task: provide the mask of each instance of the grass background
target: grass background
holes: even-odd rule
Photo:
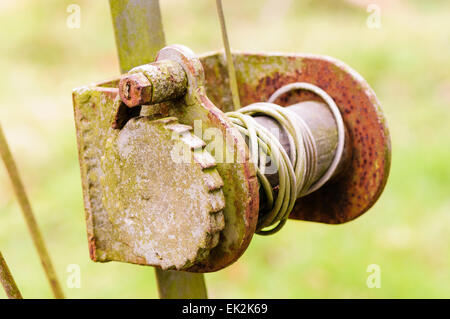
[[[391,132],[393,154],[391,173],[386,189],[378,202],[367,214],[348,224],[337,226],[291,221],[279,234],[269,237],[255,236],[249,248],[241,259],[226,269],[206,276],[210,297],[265,298],[382,298],[450,297],[450,2],[443,0],[426,1],[298,0],[228,0],[224,3],[231,44],[234,49],[248,51],[304,52],[331,55],[346,62],[367,79],[381,101]],[[66,294],[69,298],[157,298],[153,268],[113,262],[99,265],[90,261],[88,254],[71,98],[71,89],[118,75],[118,63],[107,1],[67,0],[1,0],[0,5],[0,119],[20,169],[40,225]],[[51,294],[3,166],[0,170],[0,247],[25,298],[50,298]],[[185,44],[198,53],[223,48],[213,0],[162,0],[161,5],[167,42]],[[68,289],[66,285],[68,264],[80,264],[83,284],[80,289]],[[381,29],[368,29],[366,5],[370,2],[381,6]],[[81,29],[66,28],[67,7],[71,2],[81,6]],[[381,289],[369,289],[366,285],[368,264],[378,264],[381,268]]]

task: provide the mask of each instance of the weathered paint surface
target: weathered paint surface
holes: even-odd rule
[[[82,185],[90,256],[93,261],[106,261],[111,260],[115,257],[125,260],[126,257],[131,258],[132,254],[127,246],[116,242],[112,227],[102,201],[103,196],[100,181],[103,174],[101,167],[101,159],[103,155],[107,138],[114,133],[112,126],[119,105],[115,101],[118,95],[118,88],[88,87],[82,87],[74,90],[73,95],[74,110]],[[114,246],[117,252],[115,256],[111,254]]]
[[[218,163],[217,170],[224,183],[222,189],[225,200],[224,216],[225,226],[221,233],[218,244],[193,264],[185,263],[186,271],[203,272],[219,270],[235,261],[245,251],[254,233],[259,206],[258,185],[254,167],[248,161],[248,149],[241,135],[235,130],[222,111],[232,111],[231,95],[227,81],[227,73],[222,54],[214,53],[201,57],[199,61],[181,46],[174,46],[159,53],[158,60],[171,59],[180,63],[186,73],[188,82],[186,94],[183,98],[154,105],[130,109],[117,101],[118,89],[118,78],[95,86],[76,90],[74,94],[75,114],[88,224],[92,259],[100,261],[116,260],[147,264],[146,260],[135,254],[125,245],[111,245],[116,239],[111,237],[112,228],[107,211],[103,205],[100,180],[103,173],[100,160],[106,148],[106,140],[124,127],[129,119],[144,115],[154,118],[176,117],[180,123],[193,126],[196,119],[202,122],[202,130],[193,133],[204,139],[208,147],[211,142],[204,138],[203,134],[207,128],[216,128],[222,132],[225,158],[229,156],[242,159],[239,163],[223,163],[216,153],[212,152]],[[292,82],[303,81],[318,85],[332,97],[340,108],[347,130],[351,160],[337,178],[314,193],[298,200],[290,218],[329,223],[342,223],[356,218],[373,205],[380,195],[386,183],[390,164],[390,143],[388,130],[379,104],[373,92],[364,80],[352,70],[340,62],[327,57],[304,55],[280,55],[234,54],[241,99],[243,105],[266,100],[279,87]],[[276,103],[288,105],[304,101],[321,99],[308,92],[294,92],[283,97]],[[131,112],[123,109],[138,110]]]
[[[134,183],[145,178],[138,175],[154,170],[155,161],[161,156],[157,151],[164,148],[155,135],[151,146],[152,154],[136,160],[145,142],[139,142],[140,147],[135,147],[135,153],[126,160],[115,161],[121,155],[116,144],[123,131],[128,131],[138,115],[125,110],[132,110],[122,104],[118,96],[118,89],[108,87],[117,82],[113,80],[105,87],[84,87],[74,91],[74,102],[79,152],[91,255],[92,259],[98,261],[118,260],[141,264],[155,265],[156,259],[147,258],[143,252],[154,251],[151,241],[157,239],[142,229],[136,231],[125,225],[124,221],[129,218],[126,211],[131,207],[134,215],[145,209],[136,200],[140,190]],[[193,54],[182,47],[174,47],[169,50],[162,50],[157,59],[172,59],[182,65],[188,77],[188,89],[184,98],[166,102],[156,105],[142,107],[141,113],[156,119],[175,117],[180,123],[193,126],[195,120],[201,120],[203,130],[194,133],[202,135],[204,130],[211,128],[218,128],[222,134],[223,153],[227,158],[236,157],[244,160],[239,163],[217,163],[218,178],[224,180],[222,190],[225,200],[225,206],[222,211],[225,225],[220,234],[220,240],[213,236],[209,242],[195,241],[183,244],[190,247],[189,261],[183,264],[181,260],[175,260],[179,243],[166,246],[167,254],[175,264],[175,268],[196,272],[216,271],[234,262],[245,251],[255,231],[258,209],[258,184],[253,165],[249,163],[247,146],[241,135],[226,118],[224,114],[211,103],[204,93],[202,66]],[[170,204],[174,199],[167,195],[160,203],[156,202],[149,211],[157,207],[161,208],[160,213],[171,213]],[[173,191],[168,183],[154,188],[153,193],[166,194]],[[176,191],[172,196],[178,196],[186,201],[191,197],[199,194],[185,194]],[[141,216],[140,224],[151,224],[147,211],[145,218]],[[147,244],[136,249],[134,241]],[[193,259],[195,244],[200,249]],[[186,213],[182,207],[178,207],[180,216]],[[159,261],[158,267],[172,267]],[[186,179],[186,185],[195,184],[195,181]],[[166,165],[175,165],[171,161],[164,159]],[[170,141],[161,137],[170,148]],[[150,184],[157,177],[147,179]],[[180,235],[180,240],[190,241]],[[215,179],[207,185],[215,185]],[[120,207],[124,203],[130,207]],[[159,239],[160,247],[163,241]],[[171,170],[167,166],[164,170]]]
[[[123,73],[134,67],[153,61],[158,51],[165,46],[165,42],[161,14],[159,6],[159,0],[110,0],[110,4],[113,20],[120,63],[120,68]],[[206,297],[206,289],[203,276],[194,277],[180,272],[176,277],[186,286],[191,287],[191,293],[184,296],[190,298],[199,297]],[[158,280],[158,284],[161,292],[166,284],[170,284],[170,281],[165,282],[164,271],[156,271],[156,276]],[[160,294],[161,298],[166,298],[177,295],[173,289],[169,289],[166,294]]]
[[[310,55],[250,54],[234,54],[241,102],[244,106],[255,102],[266,101],[272,93],[282,86],[294,82],[308,82],[319,86],[332,97],[340,109],[348,134],[347,142],[350,144],[351,158],[344,171],[340,173],[338,178],[331,181],[315,192],[297,201],[290,218],[335,224],[349,221],[363,214],[374,204],[381,194],[388,178],[391,156],[391,150],[389,132],[381,107],[373,91],[362,77],[343,63],[330,57]],[[232,111],[231,95],[227,83],[226,65],[221,53],[211,53],[200,58],[205,70],[207,96],[224,111]],[[304,101],[313,100],[322,101],[311,92],[299,91],[281,97],[276,103],[285,106]]]
[[[184,269],[206,258],[209,252],[219,242],[219,233],[224,227],[223,209],[225,202],[222,190],[223,182],[215,168],[215,160],[203,149],[205,144],[192,134],[189,126],[178,124],[175,118],[168,118],[153,120],[149,117],[137,117],[129,120],[122,130],[109,136],[101,162],[103,174],[100,181],[103,192],[103,204],[114,232],[116,241],[127,245],[139,262],[143,264],[158,266],[164,269]]]
[[[244,139],[227,118],[208,98],[205,93],[204,81],[204,73],[202,65],[193,52],[182,46],[170,46],[160,51],[156,60],[171,59],[181,64],[186,72],[188,80],[188,89],[184,100],[173,101],[173,107],[168,108],[168,115],[177,117],[181,123],[194,126],[194,121],[201,121],[202,129],[194,132],[206,142],[208,147],[210,143],[218,143],[214,139],[208,140],[204,134],[207,129],[217,129],[222,133],[214,137],[221,139],[222,152],[212,149],[211,154],[216,157],[218,171],[224,182],[223,190],[226,203],[223,211],[225,219],[225,227],[221,233],[221,237],[217,247],[211,250],[209,257],[188,269],[190,271],[206,272],[218,270],[227,266],[237,260],[247,248],[255,231],[259,206],[259,188],[254,165],[249,162],[248,149]],[[223,160],[225,158],[239,158],[239,162],[228,163]]]
[[[182,97],[185,95],[187,84],[187,75],[180,64],[171,60],[163,60],[156,62],[136,67],[129,72],[130,76],[137,74],[143,74],[151,84],[152,88],[150,98],[135,105],[142,104],[154,104]],[[119,86],[119,91],[121,95],[122,101],[127,102],[122,92],[125,91],[122,79],[126,78],[126,76],[121,79]]]
[[[122,130],[112,128],[116,112],[121,104],[117,94],[117,89],[91,88],[81,88],[74,92],[75,113],[81,170],[91,258],[95,261],[108,261],[113,260],[171,268],[184,269],[196,261],[205,258],[212,247],[216,246],[219,238],[219,232],[224,226],[222,210],[225,204],[221,188],[223,183],[215,168],[214,159],[204,151],[195,153],[192,150],[205,147],[203,142],[191,134],[189,127],[180,125],[172,117],[161,120],[152,120],[146,117],[137,117],[130,120]],[[172,161],[171,154],[176,143],[187,146],[189,159],[186,163],[177,164]]]
[[[111,15],[113,22],[117,49],[122,73],[129,71],[131,68],[154,61],[156,54],[161,48],[165,46],[165,38],[162,25],[162,21],[159,4],[159,1],[153,0],[110,0]]]

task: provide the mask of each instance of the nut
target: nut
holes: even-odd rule
[[[134,107],[139,105],[151,103],[153,86],[146,76],[142,73],[134,73],[132,74],[126,75],[121,78],[119,84],[119,93],[122,100],[128,107]]]

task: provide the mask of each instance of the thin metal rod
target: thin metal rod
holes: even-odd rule
[[[17,286],[13,277],[5,260],[0,251],[0,280],[8,298],[11,299],[23,299],[23,298]]]
[[[240,100],[239,96],[239,92],[234,64],[229,43],[224,14],[223,10],[222,1],[220,0],[216,0],[216,5],[222,33],[224,48],[226,56],[228,71],[230,88],[231,90],[234,109],[237,110],[241,108]]]
[[[159,2],[158,0],[110,0],[111,11],[116,38],[116,42],[121,71],[123,73],[134,67],[154,61],[157,52],[165,46],[165,41],[161,16]],[[203,299],[207,298],[206,286],[203,274],[199,274],[174,271],[164,271],[156,268],[155,270],[160,298],[169,299],[175,298],[198,299]]]
[[[20,178],[15,161],[14,161],[2,129],[0,124],[0,152],[13,186],[14,191],[20,206],[34,244],[40,258],[40,260],[52,290],[55,298],[63,299],[64,295],[60,286],[50,258],[40,231],[35,218],[28,198],[23,184]]]

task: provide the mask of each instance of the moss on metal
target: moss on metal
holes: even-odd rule
[[[381,194],[389,172],[390,156],[389,135],[380,106],[373,92],[364,80],[352,70],[340,62],[326,57],[306,55],[279,55],[235,54],[241,98],[243,105],[266,100],[278,88],[285,84],[298,81],[305,81],[318,85],[327,91],[340,107],[349,135],[348,140],[353,153],[349,166],[337,181],[325,186],[317,192],[299,200],[291,217],[299,219],[330,223],[341,223],[357,217],[369,208]],[[225,198],[224,218],[225,224],[219,243],[207,255],[197,259],[196,263],[183,265],[188,271],[201,272],[218,270],[237,260],[247,247],[254,232],[259,205],[258,186],[254,168],[248,161],[248,151],[244,140],[222,113],[232,109],[231,98],[227,82],[226,67],[221,53],[213,53],[200,58],[201,64],[193,55],[181,61],[188,78],[188,90],[184,98],[155,105],[143,106],[141,114],[149,115],[153,119],[170,116],[176,117],[180,123],[193,126],[195,120],[202,122],[202,129],[194,132],[200,138],[204,138],[208,151],[214,142],[203,135],[207,129],[216,128],[223,134],[223,154],[225,158],[237,157],[244,160],[234,164],[225,162],[216,152],[211,151],[218,163],[217,170],[224,183],[222,190]],[[100,179],[103,174],[100,161],[106,147],[106,138],[117,139],[118,130],[112,130],[111,125],[121,104],[116,101],[118,89],[111,87],[119,82],[115,79],[104,83],[102,87],[81,88],[74,93],[75,113],[84,191],[92,259],[100,261],[116,260],[147,264],[144,258],[109,234],[113,232],[112,224],[109,220],[107,211],[103,205]],[[279,100],[280,105],[288,105],[307,100],[320,101],[315,95],[302,92],[294,92]],[[179,59],[179,47],[174,47],[170,52],[164,51],[161,58]],[[127,114],[123,122],[138,115]]]
[[[203,153],[201,140],[191,135],[189,127],[178,124],[175,118],[166,118],[158,120],[152,120],[146,117],[132,118],[117,135],[113,135],[107,140],[104,155],[102,159],[102,172],[101,183],[103,191],[103,204],[108,213],[109,220],[116,234],[116,240],[129,246],[135,255],[142,259],[141,263],[149,265],[159,266],[165,269],[173,268],[184,269],[206,258],[210,249],[216,246],[219,240],[219,233],[224,227],[223,209],[225,205],[224,197],[221,189],[223,182],[214,167],[215,163],[209,160],[206,166],[205,161],[198,163],[199,157],[194,156],[194,149]]]
[[[122,130],[112,129],[111,124],[120,105],[116,90],[97,88],[81,88],[74,92],[75,112],[79,149],[91,258],[96,261],[106,261],[115,260],[170,268],[183,269],[206,257],[209,250],[217,244],[219,232],[224,226],[223,216],[221,212],[224,206],[224,200],[221,188],[223,183],[214,167],[214,160],[204,152],[202,156],[193,153],[193,148],[197,148],[199,140],[185,137],[191,134],[188,127],[179,125],[173,117],[154,121],[146,117],[132,118]],[[178,143],[186,146],[188,158],[184,158],[188,163],[173,163],[171,152]]]
[[[152,120],[170,115],[177,117],[182,124],[193,125],[195,120],[201,120],[204,128],[219,128],[223,137],[222,145],[226,145],[224,152],[228,158],[233,157],[244,159],[237,163],[219,163],[217,169],[219,173],[207,183],[210,188],[220,178],[225,180],[223,190],[226,203],[224,210],[225,227],[221,234],[221,239],[218,245],[212,249],[207,257],[198,255],[187,270],[201,272],[218,270],[235,261],[246,249],[254,232],[258,209],[258,186],[253,165],[248,162],[248,151],[244,140],[222,113],[206,98],[204,88],[196,85],[202,83],[203,73],[200,62],[193,56],[183,68],[188,75],[189,86],[185,98],[160,104],[154,107],[144,107],[142,111],[151,114],[154,109]],[[123,105],[117,97],[118,92],[117,88],[101,87],[84,87],[74,91],[74,101],[79,151],[91,254],[92,259],[99,261],[117,260],[143,264],[150,264],[142,253],[138,253],[117,236],[116,219],[121,219],[124,207],[119,207],[115,214],[114,201],[119,202],[120,195],[113,190],[105,191],[109,184],[114,185],[113,189],[120,187],[119,179],[111,181],[107,179],[115,169],[110,167],[111,153],[114,143],[119,137],[120,131],[112,128],[117,113]],[[138,174],[124,162],[124,176],[121,180]],[[189,262],[181,266],[181,262],[172,266],[182,268],[189,267]],[[109,199],[105,197],[105,192],[112,195]],[[168,188],[159,190],[164,194]],[[112,204],[106,208],[105,202]],[[113,80],[108,83],[118,83]],[[167,58],[162,54],[161,59]],[[207,246],[200,242],[200,246]],[[166,263],[164,267],[171,267]],[[107,175],[104,170],[109,170]],[[217,240],[212,238],[212,243]]]

